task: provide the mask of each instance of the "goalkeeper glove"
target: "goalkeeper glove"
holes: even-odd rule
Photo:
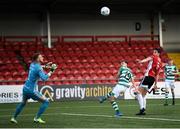
[[[57,69],[57,65],[56,64],[52,64],[50,70],[52,72],[53,72]]]

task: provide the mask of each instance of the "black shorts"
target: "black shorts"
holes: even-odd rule
[[[148,90],[149,89],[152,87],[155,81],[155,78],[151,76],[145,76],[141,82],[140,85],[140,87],[142,87]]]

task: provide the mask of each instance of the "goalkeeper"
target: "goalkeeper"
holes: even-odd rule
[[[49,63],[46,65],[45,66],[45,67],[50,69],[49,73],[46,74],[43,70],[42,66],[41,65],[44,61],[44,60],[43,56],[39,53],[35,53],[32,58],[32,63],[30,65],[29,71],[28,78],[25,83],[23,89],[23,95],[22,102],[18,105],[14,114],[10,121],[17,124],[17,120],[16,119],[17,117],[21,112],[25,106],[27,101],[27,100],[31,98],[31,99],[36,100],[42,103],[42,104],[39,109],[39,110],[36,115],[34,119],[34,122],[39,123],[45,123],[45,121],[44,121],[40,118],[41,116],[44,112],[48,106],[49,105],[49,101],[39,92],[38,93],[37,87],[37,83],[39,79],[43,80],[44,81],[48,80],[48,79],[55,70],[58,67],[55,64]]]

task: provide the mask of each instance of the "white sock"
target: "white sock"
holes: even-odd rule
[[[143,108],[146,109],[146,96],[144,96],[143,99]]]
[[[138,93],[137,96],[137,98],[139,103],[140,109],[142,109],[144,105],[143,104],[143,99],[142,95]]]

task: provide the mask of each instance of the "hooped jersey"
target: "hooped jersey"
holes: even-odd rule
[[[162,68],[162,64],[161,60],[159,56],[152,56],[152,58],[151,56],[152,60],[150,60],[146,71],[145,76],[151,76],[155,78],[159,73],[161,68]]]
[[[166,65],[164,70],[165,74],[166,81],[167,80],[169,80],[172,81],[170,80],[174,81],[175,79],[175,75],[172,73],[176,73],[177,69],[175,65]]]
[[[122,85],[126,87],[130,87],[130,85],[129,82],[130,84],[132,77],[133,79],[133,73],[132,75],[131,69],[130,69],[127,67],[121,67],[119,70],[119,77],[118,84]]]

